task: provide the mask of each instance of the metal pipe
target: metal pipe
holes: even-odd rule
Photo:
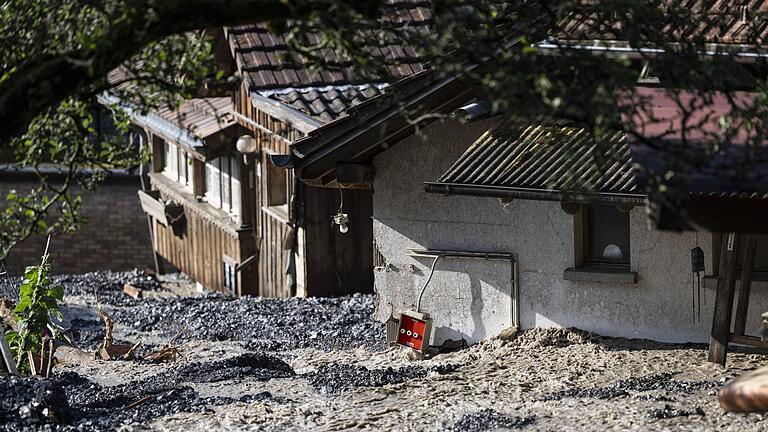
[[[508,261],[510,264],[510,292],[512,304],[511,307],[511,318],[513,327],[520,329],[520,297],[519,274],[519,266],[512,253],[488,252],[465,251],[451,250],[421,249],[409,249],[408,255],[414,257],[432,257],[434,258],[427,281],[420,292],[416,307],[416,311],[421,312],[420,308],[422,297],[428,285],[432,278],[437,262],[440,258],[450,258],[479,259],[491,261]]]

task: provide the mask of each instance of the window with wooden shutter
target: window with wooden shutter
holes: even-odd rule
[[[231,172],[230,176],[231,182],[231,213],[236,216],[238,216],[242,213],[241,206],[241,186],[240,181],[241,169],[238,158],[230,158],[231,162]]]
[[[206,162],[205,168],[206,188],[205,196],[207,203],[216,208],[221,208],[221,176],[219,167],[220,159],[214,159],[216,160]]]
[[[178,181],[178,167],[179,165],[178,156],[179,158],[177,146],[166,141],[164,143],[164,157],[165,165],[163,168],[163,174],[174,181]]]

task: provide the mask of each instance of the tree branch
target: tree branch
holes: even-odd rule
[[[99,43],[65,53],[49,53],[31,58],[22,64],[0,84],[0,143],[23,133],[34,117],[50,109],[69,96],[76,96],[88,92],[93,83],[104,83],[107,73],[135,55],[146,45],[171,35],[207,28],[256,22],[285,22],[289,19],[307,18],[317,13],[326,13],[337,9],[355,10],[372,17],[378,10],[384,0],[296,0],[288,2],[279,0],[126,0],[126,10],[119,18],[112,22]]]

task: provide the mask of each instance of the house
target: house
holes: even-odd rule
[[[620,131],[603,135],[599,144],[590,132],[563,121],[496,115],[489,118],[482,96],[458,77],[445,78],[427,70],[389,86],[382,94],[359,105],[352,114],[317,129],[291,147],[291,153],[272,159],[309,184],[325,185],[341,174],[337,167],[352,164],[369,167],[374,174],[373,229],[379,263],[374,274],[378,318],[384,322],[407,311],[428,312],[432,320],[431,345],[462,339],[471,343],[499,334],[505,327],[576,327],[608,336],[643,338],[669,342],[707,342],[712,328],[716,286],[730,279],[732,298],[737,269],[729,266],[729,276],[721,275],[721,255],[736,264],[739,248],[726,233],[685,226],[688,231],[669,231],[647,226],[648,198],[639,183],[643,178],[633,167],[633,141]],[[745,336],[759,332],[762,312],[768,307],[765,273],[768,269],[768,237],[753,237],[753,291],[738,320],[749,326],[724,337],[726,341],[764,346],[759,340]],[[697,277],[692,270],[691,249],[701,248],[705,271],[701,296],[697,292]],[[452,117],[429,124],[412,124],[406,115],[457,113],[471,122]],[[734,191],[749,194],[753,205],[765,205],[764,191],[758,189]],[[691,190],[690,193],[707,194],[709,190]]]
[[[314,188],[298,181],[294,175],[269,163],[269,156],[288,153],[289,145],[321,126],[343,116],[352,107],[379,94],[388,83],[423,70],[414,50],[396,47],[381,52],[392,61],[388,77],[362,76],[345,64],[319,71],[300,59],[290,58],[283,36],[271,33],[263,23],[224,28],[216,49],[217,61],[243,78],[241,84],[225,97],[204,97],[183,101],[177,109],[133,114],[134,122],[145,129],[152,144],[151,191],[142,195],[145,210],[155,215],[155,251],[209,289],[228,291],[238,295],[257,295],[275,297],[306,296],[332,296],[373,290],[372,197],[370,186],[357,181],[357,187],[346,187],[342,181],[329,188]],[[418,2],[394,0],[392,14],[402,14],[415,28],[429,24],[429,10]],[[245,134],[255,139],[256,150],[243,155],[236,150],[236,141]],[[358,179],[369,175],[350,166],[349,175]]]

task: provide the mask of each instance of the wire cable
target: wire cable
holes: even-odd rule
[[[436,256],[431,266],[429,274],[427,279],[425,283],[420,292],[417,303],[416,308],[417,312],[421,312],[420,306],[423,295],[427,287],[433,276],[437,262],[444,255],[442,254]]]

